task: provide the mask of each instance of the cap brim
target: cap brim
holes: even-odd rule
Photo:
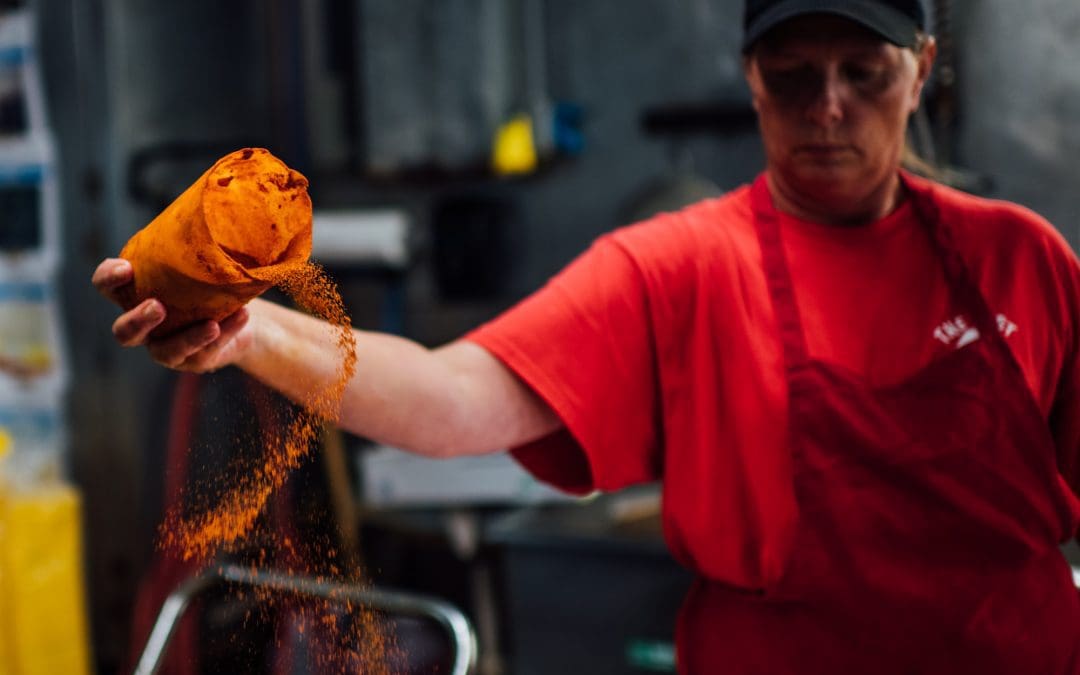
[[[914,46],[919,28],[912,18],[893,8],[879,4],[872,4],[850,0],[836,0],[829,2],[810,0],[791,0],[778,3],[752,20],[745,30],[742,49],[744,53],[765,34],[782,23],[801,16],[813,14],[829,14],[846,18],[867,28],[893,44],[904,47]]]

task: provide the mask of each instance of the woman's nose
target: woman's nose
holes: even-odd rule
[[[844,104],[847,94],[846,85],[836,72],[827,72],[819,79],[813,96],[807,108],[807,117],[816,124],[827,127],[838,123],[844,118]]]

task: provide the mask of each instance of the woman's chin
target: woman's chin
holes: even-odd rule
[[[856,163],[849,161],[839,160],[835,161],[824,161],[804,162],[795,167],[793,176],[800,184],[808,186],[815,190],[826,190],[831,193],[857,192],[860,184],[864,182],[864,173]]]

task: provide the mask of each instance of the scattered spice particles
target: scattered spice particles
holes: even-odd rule
[[[252,564],[252,572],[271,570],[281,573],[357,586],[367,586],[360,566],[346,568],[339,564],[336,546],[323,540],[299,543],[289,536],[267,531],[261,519],[273,497],[316,445],[324,425],[336,422],[344,389],[356,368],[356,345],[350,319],[335,285],[319,266],[309,263],[283,268],[276,283],[303,310],[326,320],[335,335],[341,358],[336,380],[327,388],[311,392],[291,420],[285,421],[283,435],[264,429],[262,458],[250,470],[233,474],[236,481],[221,493],[215,503],[209,504],[195,494],[196,514],[191,516],[178,506],[167,513],[159,531],[159,549],[208,565],[217,555],[250,547],[253,534],[259,536],[257,557]],[[400,656],[379,614],[346,600],[291,597],[276,590],[255,588],[253,592],[264,618],[269,615],[286,616],[292,635],[302,636],[308,647],[304,652],[320,672],[390,674],[388,662]],[[289,651],[288,632],[274,645],[280,650]]]
[[[327,320],[338,334],[337,342],[342,358],[337,380],[327,389],[311,392],[308,399],[300,402],[303,408],[289,425],[283,436],[266,434],[264,461],[252,471],[237,477],[237,482],[218,504],[200,516],[190,519],[175,510],[168,514],[160,532],[162,547],[180,551],[184,559],[205,560],[222,548],[227,550],[251,530],[272,494],[283,485],[290,473],[297,468],[318,438],[323,424],[336,422],[344,388],[356,370],[355,340],[350,320],[334,285],[319,267],[310,263],[283,271],[279,284],[301,308]]]

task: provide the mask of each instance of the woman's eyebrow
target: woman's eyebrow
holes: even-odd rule
[[[759,57],[769,60],[803,61],[807,60],[805,55],[796,50],[793,50],[782,47],[774,48],[760,51]]]
[[[820,55],[808,53],[802,49],[781,44],[782,45],[762,45],[757,56],[773,59],[792,59],[811,60]],[[888,53],[882,44],[875,43],[870,44],[840,47],[840,58],[859,58],[888,60]]]

